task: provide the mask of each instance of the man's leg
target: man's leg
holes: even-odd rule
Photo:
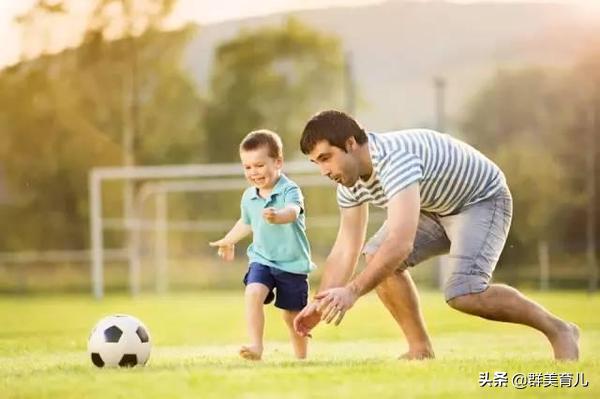
[[[579,356],[578,340],[579,332],[576,325],[562,320],[549,312],[540,305],[529,299],[512,287],[498,284],[492,284],[483,292],[458,296],[448,301],[449,305],[455,309],[490,320],[523,324],[534,328],[542,332],[549,340],[553,348],[555,360],[577,360]]]
[[[448,252],[450,244],[444,230],[436,216],[423,212],[420,216],[419,223],[414,243],[414,250],[405,262],[390,276],[377,286],[376,291],[380,299],[398,323],[407,339],[408,347],[408,352],[400,357],[404,359],[419,359],[434,358],[434,352],[426,328],[419,301],[417,290],[406,268],[410,266],[414,266],[431,257]],[[368,263],[387,234],[387,228],[385,222],[380,230],[373,236],[365,246],[364,251]]]
[[[376,291],[380,299],[392,315],[401,328],[407,340],[408,346],[408,352],[400,357],[404,359],[415,360],[434,358],[434,353],[426,328],[420,306],[418,294],[415,286],[409,273],[406,271],[397,271],[377,286]],[[371,256],[367,256],[367,262],[370,260]]]
[[[553,348],[555,358],[559,360],[577,360],[579,355],[578,343],[579,333],[575,325],[559,319],[538,304],[527,298],[515,289],[505,285],[495,284],[489,285],[489,281],[504,246],[512,217],[512,200],[509,193],[506,189],[490,199],[474,205],[455,215],[441,218],[441,222],[451,242],[451,246],[448,261],[452,271],[445,288],[446,300],[450,306],[463,312],[491,320],[516,323],[533,327],[546,335]]]

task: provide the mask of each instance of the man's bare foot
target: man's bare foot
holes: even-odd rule
[[[427,349],[423,350],[409,351],[398,357],[399,360],[421,360],[434,359],[435,357],[434,351],[430,349]]]
[[[579,335],[580,335],[578,326],[572,323],[560,321],[553,336],[548,336],[549,339],[554,351],[554,356],[556,360],[575,361],[579,359]]]
[[[256,361],[261,360],[263,348],[262,347],[254,346],[242,346],[239,350],[239,355],[243,358],[247,360],[251,360]]]

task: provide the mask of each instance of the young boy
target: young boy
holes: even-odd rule
[[[305,359],[307,352],[307,338],[297,334],[293,327],[293,319],[307,303],[308,289],[307,275],[314,267],[310,259],[310,248],[305,232],[305,221],[303,197],[299,187],[281,172],[283,163],[282,144],[280,137],[276,133],[266,130],[258,130],[248,134],[240,144],[240,156],[246,178],[251,185],[242,195],[241,206],[241,217],[230,231],[221,239],[209,244],[218,248],[218,255],[230,262],[234,257],[234,245],[248,234],[253,233],[253,242],[248,248],[249,268],[244,278],[247,326],[250,340],[249,344],[240,348],[239,353],[241,357],[250,360],[260,360],[263,352],[264,312],[262,307],[275,299],[275,306],[283,310],[283,317],[288,327],[296,358]]]

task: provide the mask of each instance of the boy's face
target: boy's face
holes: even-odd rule
[[[283,160],[271,158],[268,154],[268,147],[262,146],[253,150],[245,151],[246,150],[240,151],[240,156],[246,179],[254,186],[260,189],[268,189],[273,187],[279,177],[283,162]]]
[[[326,176],[337,183],[349,187],[353,186],[359,178],[359,166],[353,150],[356,146],[354,141],[350,139],[346,146],[347,151],[344,151],[336,146],[331,145],[327,140],[319,141],[308,155],[311,162],[315,163],[319,166],[321,175]]]

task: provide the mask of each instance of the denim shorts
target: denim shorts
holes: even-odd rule
[[[265,300],[265,304],[270,303],[275,298],[275,306],[281,309],[293,311],[297,311],[301,310],[306,306],[307,302],[309,287],[307,274],[299,274],[287,272],[279,269],[258,263],[254,262],[249,265],[249,268],[243,280],[245,285],[252,283],[260,283],[268,287],[269,292]]]
[[[504,186],[490,198],[462,208],[454,215],[442,216],[425,212],[421,212],[412,252],[399,267],[399,271],[416,265],[436,255],[448,254],[444,267],[450,267],[449,277],[445,284],[444,291],[446,301],[462,295],[482,292],[486,290],[506,241],[512,217],[512,198],[508,188]],[[367,255],[374,254],[387,236],[387,227],[385,222],[364,247],[363,253]]]

